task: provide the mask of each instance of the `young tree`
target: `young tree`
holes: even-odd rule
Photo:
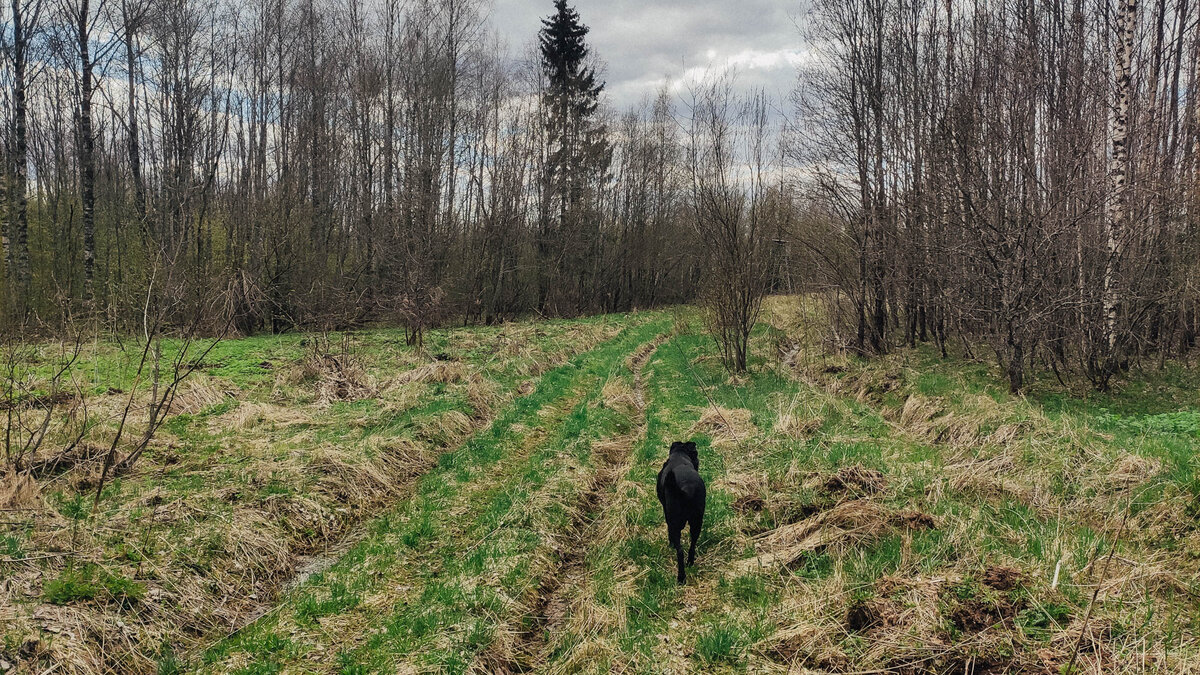
[[[750,335],[761,311],[762,300],[770,286],[770,241],[779,200],[772,200],[769,189],[773,173],[770,159],[769,106],[765,95],[759,92],[743,100],[735,95],[727,75],[701,85],[693,100],[687,151],[693,226],[704,250],[704,297],[711,331],[722,351],[726,367],[737,374],[747,370]]]

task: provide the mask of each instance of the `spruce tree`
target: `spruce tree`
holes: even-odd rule
[[[550,113],[550,123],[562,126],[565,122],[587,120],[595,113],[604,85],[596,83],[594,70],[585,64],[590,51],[585,41],[589,28],[581,23],[578,12],[563,0],[555,0],[555,15],[542,20],[543,26],[539,36],[542,65],[548,81],[545,97]]]
[[[541,64],[547,82],[543,92],[544,118],[547,144],[543,233],[538,243],[544,282],[550,278],[548,265],[574,267],[569,250],[579,254],[590,244],[598,224],[589,214],[594,190],[606,177],[612,154],[605,127],[595,118],[605,83],[597,82],[595,70],[587,64],[590,51],[585,39],[590,29],[581,23],[578,12],[564,0],[555,0],[555,14],[543,20],[539,38]],[[544,283],[539,283],[539,309],[544,309],[549,289]]]

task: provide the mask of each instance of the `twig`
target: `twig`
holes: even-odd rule
[[[26,562],[46,559],[64,557],[70,554],[63,551],[63,553],[51,553],[34,556],[30,556],[22,558],[8,558],[0,559],[0,563],[13,563]]]
[[[1127,505],[1119,528],[1110,548],[1099,580],[1094,589],[1081,626],[1079,635],[1075,643],[1069,662],[1063,671],[1064,675],[1073,675],[1074,669],[1084,636],[1087,632],[1088,625],[1100,592],[1108,575],[1109,567],[1127,523],[1132,503],[1132,499]]]

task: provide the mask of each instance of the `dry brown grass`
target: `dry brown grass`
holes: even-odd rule
[[[960,462],[949,464],[944,468],[943,474],[950,490],[994,500],[1013,499],[1047,515],[1053,514],[1054,500],[1048,489],[1031,481],[1017,465],[1012,454],[1007,451],[996,454],[967,458]]]
[[[779,434],[793,438],[800,439],[809,437],[824,425],[824,417],[820,414],[819,405],[811,397],[803,397],[798,394],[789,398],[783,399],[777,404],[774,431]]]
[[[424,439],[436,444],[449,445],[455,445],[468,434],[476,429],[476,421],[461,411],[451,410],[422,421],[416,426],[416,434],[418,438]]]
[[[82,673],[105,672],[121,662],[120,672],[143,672],[155,668],[146,645],[159,645],[181,630],[200,635],[225,631],[262,611],[296,570],[299,557],[345,535],[357,519],[395,498],[433,463],[437,454],[419,442],[403,439],[369,440],[369,449],[321,444],[304,453],[276,454],[267,446],[255,449],[261,458],[247,464],[241,472],[242,482],[236,486],[221,479],[219,469],[190,468],[190,476],[209,476],[205,489],[174,497],[160,487],[106,515],[104,527],[74,531],[69,521],[39,519],[39,528],[29,544],[39,550],[103,551],[102,538],[109,532],[126,532],[136,546],[155,551],[154,576],[143,582],[148,590],[137,605],[141,622],[123,621],[108,603],[67,606],[25,605],[21,618],[26,631],[52,633],[55,639],[38,643],[44,660],[58,664],[59,672]],[[256,493],[269,484],[300,490],[256,497]],[[214,503],[233,506],[225,518],[210,518]],[[36,572],[26,581],[35,588],[45,577]],[[221,556],[203,556],[213,545],[220,545]],[[93,554],[81,553],[76,558],[104,562]],[[137,572],[114,567],[132,578]]]
[[[1154,457],[1146,457],[1136,454],[1127,454],[1118,458],[1108,472],[1097,474],[1092,477],[1096,484],[1097,491],[1104,492],[1115,492],[1127,490],[1144,484],[1163,471],[1163,463],[1161,459]]]
[[[395,383],[400,385],[412,383],[437,383],[448,384],[460,382],[470,376],[471,371],[468,365],[458,361],[437,360],[401,373],[395,379]]]
[[[221,383],[214,378],[204,375],[195,374],[183,383],[173,402],[171,414],[197,414],[212,406],[224,401],[232,392],[220,386]]]
[[[498,404],[502,402],[501,388],[497,383],[484,377],[477,373],[472,373],[468,381],[467,396],[477,418],[489,417],[494,413]]]
[[[728,445],[740,443],[750,438],[756,430],[752,420],[753,414],[749,409],[732,409],[714,405],[703,408],[698,421],[689,429],[691,434],[702,433],[710,436],[714,445]]]
[[[868,500],[849,500],[799,522],[785,525],[753,538],[757,555],[734,563],[734,569],[744,572],[790,564],[806,553],[832,546],[854,546],[877,538],[886,532],[908,529],[927,529],[937,526],[932,517],[919,511],[895,511]]]
[[[0,476],[0,509],[9,510],[35,510],[41,508],[43,504],[40,488],[35,480],[27,474],[9,471]]]
[[[638,409],[638,399],[632,388],[625,380],[617,378],[610,378],[605,384],[601,392],[601,397],[605,405],[628,414]]]
[[[897,414],[885,409],[891,420],[906,432],[927,442],[961,448],[977,447],[981,445],[1009,446],[1030,440],[1036,431],[1043,433],[1052,426],[1051,422],[1027,403],[1017,400],[1001,404],[991,397],[982,395],[965,395],[954,411],[936,397],[932,398],[913,393],[908,396]]]
[[[223,428],[250,429],[268,429],[281,428],[311,420],[311,416],[299,408],[279,405],[271,402],[244,401],[239,403],[237,407],[225,415],[215,418],[209,425],[215,429]]]

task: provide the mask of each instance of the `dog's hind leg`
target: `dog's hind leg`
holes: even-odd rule
[[[677,526],[668,523],[668,527],[669,541],[676,551],[677,565],[677,582],[681,584],[685,583],[686,578],[684,553],[681,541],[681,537],[683,522]]]
[[[689,518],[690,544],[687,563],[689,566],[694,565],[695,561],[696,547],[702,528],[703,520],[703,510]]]

